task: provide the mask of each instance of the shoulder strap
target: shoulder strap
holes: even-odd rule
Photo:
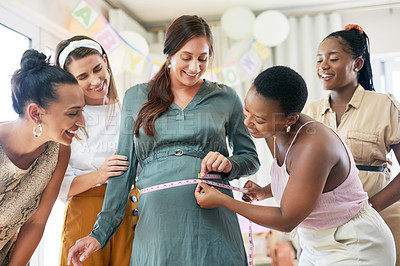
[[[292,141],[285,155],[284,162],[285,164],[287,156],[290,150],[293,145],[293,144],[302,128],[308,124],[315,122],[320,123],[317,121],[310,121],[305,123],[298,129],[298,130],[295,135],[295,136]]]

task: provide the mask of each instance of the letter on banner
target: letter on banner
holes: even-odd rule
[[[160,69],[161,69],[162,65],[161,63],[152,63],[150,74],[149,79],[151,80],[157,73]]]
[[[98,17],[99,15],[86,1],[82,0],[81,0],[73,10],[71,14],[72,17],[74,18],[87,30],[92,26]]]
[[[106,27],[93,36],[93,38],[99,42],[108,53],[109,53],[119,46],[122,43],[120,39],[110,25],[107,25]]]
[[[250,52],[245,52],[238,62],[241,67],[252,77],[255,77],[261,68],[262,62],[260,58],[255,52],[249,51]]]
[[[127,47],[126,51],[123,64],[123,69],[136,75],[141,76],[144,66],[145,61],[145,57],[142,55]]]
[[[237,69],[235,66],[230,66],[232,67],[223,68],[222,71],[223,76],[224,80],[224,83],[232,87],[237,85],[240,83],[239,76]]]
[[[260,56],[261,56],[262,60],[264,60],[271,56],[271,49],[269,47],[265,46],[259,42],[257,41],[253,43],[253,49],[257,51]]]

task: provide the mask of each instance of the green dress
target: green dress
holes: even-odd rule
[[[201,168],[202,157],[210,151],[218,151],[229,159],[233,167],[229,174],[224,174],[221,182],[227,184],[230,180],[255,173],[260,167],[254,143],[243,122],[242,104],[239,97],[232,88],[205,80],[201,88],[184,110],[174,103],[155,121],[156,137],[148,137],[141,128],[139,138],[134,137],[133,130],[135,119],[141,107],[147,100],[148,84],[141,84],[130,88],[125,95],[122,111],[121,126],[117,153],[129,157],[130,167],[123,175],[110,179],[107,188],[102,211],[99,215],[91,235],[97,239],[104,247],[118,227],[123,217],[130,189],[134,181],[138,162],[142,165],[142,170],[136,182],[137,187],[141,189],[164,183],[196,178]],[[207,265],[215,265],[234,266],[247,265],[247,258],[236,214],[225,208],[203,209],[198,206],[194,196],[195,185],[188,185],[142,194],[138,203],[139,220],[136,227],[130,264],[136,266],[180,265],[184,266]],[[224,193],[232,196],[232,192],[225,189],[219,189]],[[229,157],[228,142],[233,155]]]

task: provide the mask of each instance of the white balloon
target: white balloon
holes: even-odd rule
[[[149,52],[149,46],[147,41],[143,36],[136,32],[132,31],[121,31],[119,33],[123,39],[133,47],[142,53],[143,55],[148,56]]]
[[[237,40],[241,40],[252,36],[252,30],[255,19],[255,16],[252,11],[248,8],[239,6],[234,6],[236,7],[231,7],[224,11],[221,18],[221,23],[222,29],[226,35],[232,39]]]
[[[286,16],[280,12],[275,10],[266,11],[259,14],[255,20],[253,27],[253,33],[256,40],[265,45],[271,47],[276,46],[282,43],[287,38],[290,29],[289,22]]]

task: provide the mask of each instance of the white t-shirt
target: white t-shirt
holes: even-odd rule
[[[83,114],[86,124],[86,128],[89,138],[83,136],[82,132],[78,133],[82,140],[73,139],[71,146],[71,155],[68,167],[62,184],[60,189],[59,198],[65,203],[69,201],[68,193],[72,182],[75,177],[92,172],[99,169],[102,165],[105,159],[113,154],[117,147],[120,125],[121,111],[117,102],[114,107],[114,112],[111,117],[106,117],[107,111],[107,105],[87,105],[84,107]]]

